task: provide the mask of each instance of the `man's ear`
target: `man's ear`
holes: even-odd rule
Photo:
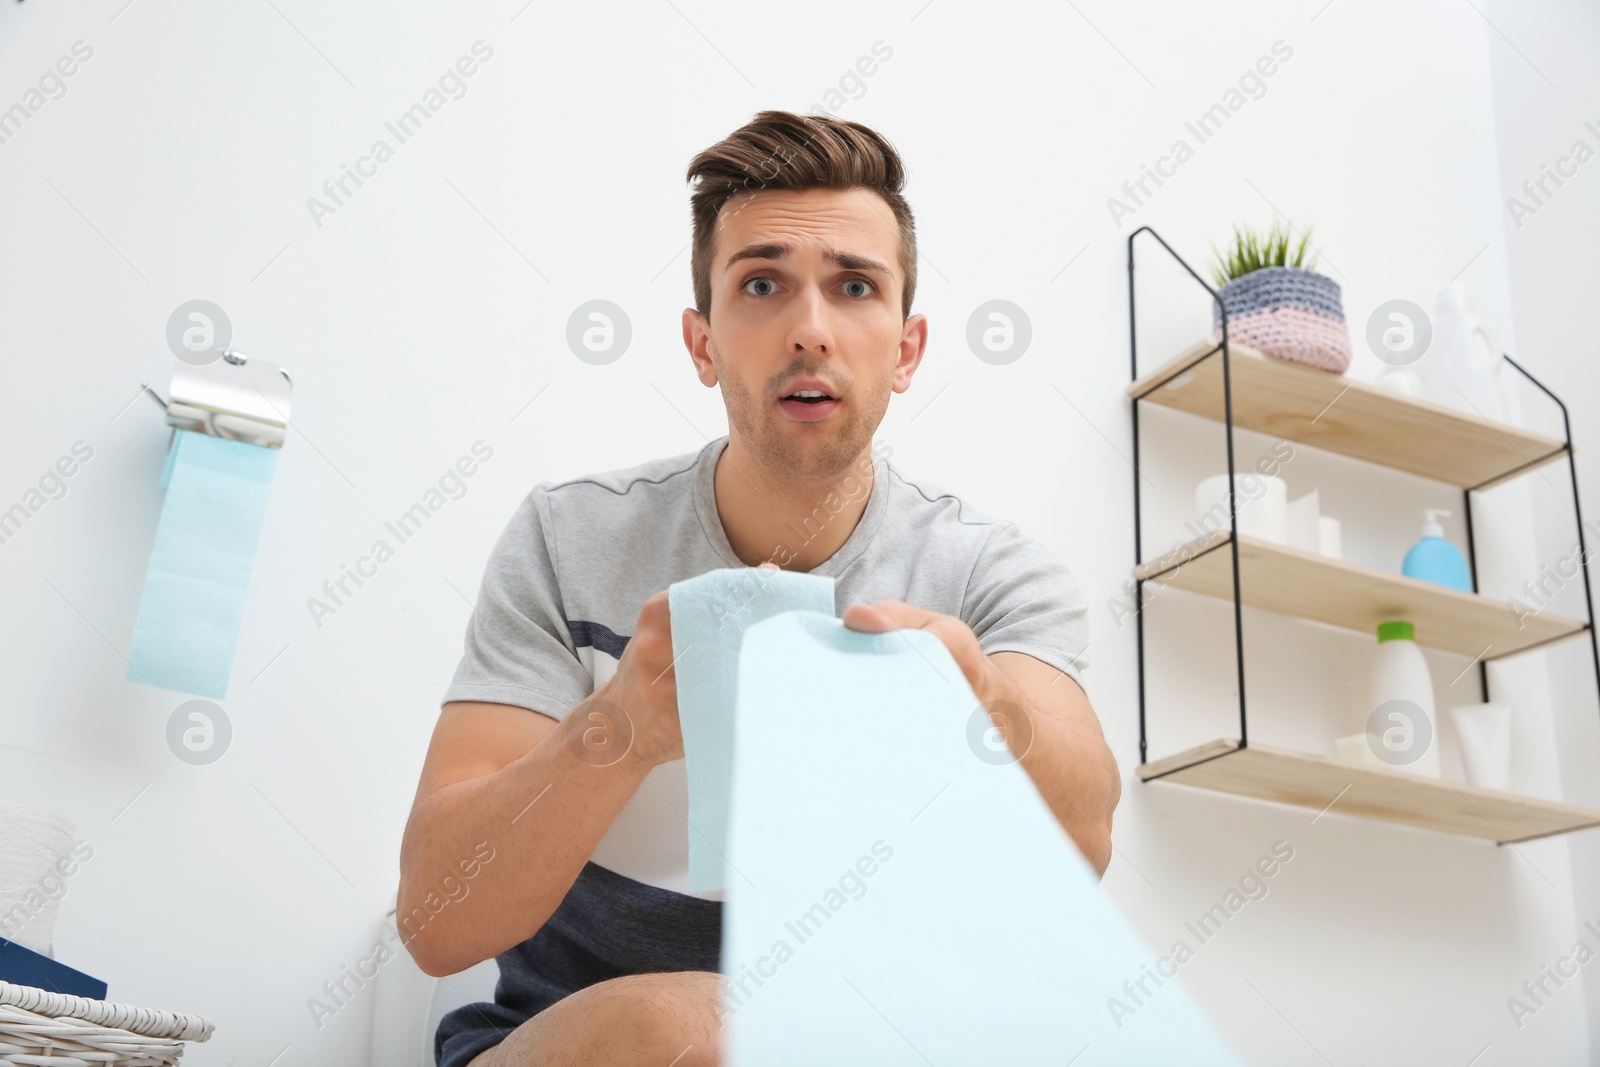
[[[912,377],[920,363],[927,344],[928,330],[926,316],[918,314],[907,319],[898,351],[898,357],[892,380],[893,392],[905,392],[910,386]]]
[[[709,331],[709,323],[696,308],[685,308],[682,319],[683,338],[700,381],[709,388],[717,384],[718,378],[713,359],[714,348]]]

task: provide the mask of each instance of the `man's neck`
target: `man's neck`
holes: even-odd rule
[[[714,477],[716,510],[733,553],[748,566],[771,561],[785,570],[808,571],[832,557],[849,538],[865,511],[874,487],[873,459],[869,448],[835,476],[799,482],[789,475],[777,475],[762,466],[732,435],[717,462]]]

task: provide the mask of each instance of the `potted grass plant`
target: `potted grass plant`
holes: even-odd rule
[[[1213,304],[1214,339],[1221,340],[1223,311],[1227,316],[1229,342],[1243,344],[1275,357],[1301,363],[1333,373],[1344,374],[1352,357],[1339,284],[1315,270],[1317,256],[1309,254],[1309,227],[1295,241],[1289,226],[1276,221],[1263,235],[1247,227],[1234,226],[1234,239],[1225,252],[1212,246],[1216,259],[1211,269],[1222,305]]]

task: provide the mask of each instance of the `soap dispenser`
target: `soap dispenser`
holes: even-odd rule
[[[1441,509],[1424,509],[1424,521],[1421,540],[1408,551],[1403,562],[1402,573],[1407,576],[1473,593],[1471,574],[1462,553],[1450,542],[1443,538],[1443,529],[1437,518],[1451,516],[1451,512]]]

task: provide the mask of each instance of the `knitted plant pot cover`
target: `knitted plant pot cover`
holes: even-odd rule
[[[1343,312],[1339,284],[1323,274],[1297,267],[1266,267],[1229,281],[1218,291],[1228,316],[1228,341],[1243,344],[1279,358],[1342,374],[1351,361],[1350,339]],[[1221,311],[1213,303],[1213,339],[1221,339]]]

